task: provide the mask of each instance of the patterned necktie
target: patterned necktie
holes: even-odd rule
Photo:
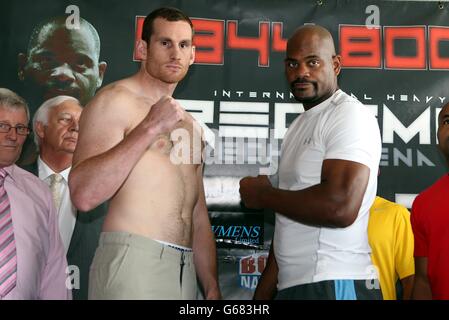
[[[60,174],[56,173],[51,175],[50,176],[49,184],[53,199],[57,212],[59,208],[61,201],[61,183],[63,178]]]
[[[10,202],[4,186],[5,178],[7,174],[4,168],[0,168],[0,296],[3,297],[7,295],[16,285],[17,269],[17,261],[16,248],[14,236],[12,219],[10,209]]]

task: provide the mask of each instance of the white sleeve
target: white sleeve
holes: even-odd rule
[[[381,147],[380,130],[376,118],[367,108],[360,104],[352,102],[344,102],[336,108],[334,114],[328,119],[324,129],[324,134],[325,152],[324,159],[338,159],[352,161],[364,164],[373,169],[379,165]]]

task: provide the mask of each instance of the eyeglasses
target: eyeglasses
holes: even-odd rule
[[[26,136],[27,135],[30,133],[30,128],[26,127],[28,126],[18,125],[14,127],[7,123],[1,123],[0,121],[0,133],[9,133],[12,128],[14,128],[15,129],[17,134],[20,135]]]

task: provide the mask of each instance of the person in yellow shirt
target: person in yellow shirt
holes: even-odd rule
[[[370,216],[368,226],[368,235],[369,241],[372,251],[371,257],[374,265],[378,268],[380,284],[381,289],[384,300],[397,300],[396,288],[396,284],[399,278],[402,289],[402,300],[410,299],[413,286],[414,276],[415,271],[413,254],[414,248],[414,240],[413,233],[410,221],[410,213],[405,207],[377,196],[370,210]]]

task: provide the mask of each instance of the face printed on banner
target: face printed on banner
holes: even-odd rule
[[[36,127],[36,133],[40,139],[40,150],[49,149],[53,153],[62,152],[69,153],[73,153],[77,143],[79,127],[79,119],[83,108],[74,100],[67,100],[55,107],[50,109],[48,116],[48,123],[45,125],[39,121]]]
[[[93,97],[97,89],[101,86],[106,66],[105,62],[99,63],[99,38],[92,26],[85,21],[81,21],[79,29],[67,30],[64,19],[56,19],[44,25],[33,34],[28,53],[19,55],[19,78],[25,82],[25,94],[30,95],[30,100],[35,107],[50,98],[60,95],[67,95],[75,97],[84,105]]]
[[[5,132],[0,132],[0,167],[8,166],[16,162],[21,153],[22,147],[27,135],[26,134],[19,134],[18,130],[22,133],[27,126],[27,115],[25,110],[21,108],[19,109],[14,109],[0,105],[0,125],[3,129],[0,131],[6,131],[9,127],[9,131]]]
[[[291,90],[297,101],[303,103],[305,109],[309,109],[330,97],[338,89],[337,80],[337,76],[340,71],[340,57],[336,55],[331,35],[323,28],[315,26],[305,26],[297,30],[294,35],[289,39],[287,46],[287,56],[285,60],[285,70],[287,79],[291,86]]]
[[[151,76],[164,82],[171,84],[177,83],[183,79],[187,72],[190,65],[194,62],[195,54],[195,49],[193,45],[193,37],[191,25],[184,21],[171,21],[161,18],[155,18],[153,25],[153,33],[150,38],[150,42],[147,46],[146,56],[143,58],[147,72]]]
[[[438,145],[441,152],[442,152],[446,159],[449,165],[449,104],[446,104],[442,109],[440,112],[438,119],[438,129],[437,133],[438,137]]]

